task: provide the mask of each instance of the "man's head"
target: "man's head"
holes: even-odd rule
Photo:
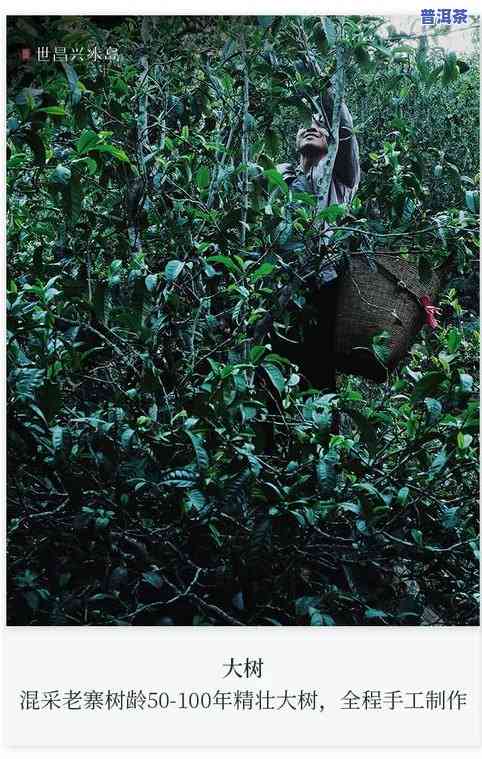
[[[302,155],[312,158],[322,158],[327,152],[328,146],[327,142],[328,132],[317,120],[313,118],[310,126],[299,128],[296,139],[296,148]]]

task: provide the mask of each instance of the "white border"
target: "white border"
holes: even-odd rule
[[[474,14],[480,14],[480,3],[473,0],[446,2],[433,2],[408,0],[404,2],[397,0],[392,3],[376,0],[368,3],[351,0],[331,0],[320,2],[313,0],[304,0],[300,3],[288,0],[266,0],[261,3],[254,0],[245,0],[242,6],[221,0],[179,0],[175,2],[168,0],[161,3],[150,0],[144,0],[133,10],[132,3],[127,0],[118,0],[114,2],[96,2],[92,0],[69,4],[47,0],[39,9],[34,3],[23,0],[5,0],[6,14],[21,15],[143,15],[256,15],[271,13],[278,15],[315,15],[319,14],[360,15],[419,15],[421,8],[462,7]]]
[[[472,2],[434,3],[406,1],[388,4],[380,0],[374,0],[370,3],[356,3],[343,0],[322,3],[311,0],[304,0],[302,4],[284,1],[259,3],[247,0],[241,8],[219,1],[194,2],[143,2],[135,10],[135,15],[168,15],[172,14],[195,15],[236,15],[241,12],[246,15],[269,14],[285,15],[331,13],[337,14],[378,15],[418,15],[422,7],[466,7],[471,13],[480,14],[480,4]],[[123,0],[111,3],[88,0],[70,5],[56,2],[44,2],[40,8],[30,2],[6,0],[6,13],[13,15],[133,15],[132,4]],[[410,641],[408,652],[411,657],[419,641],[427,638],[447,641],[447,657],[459,656],[467,628],[359,628],[356,632],[361,644],[366,635],[380,637],[380,646],[388,642],[396,648],[395,640],[401,634]],[[40,640],[54,632],[59,645],[69,647],[69,643],[81,632],[87,643],[95,638],[107,638],[113,633],[111,628],[5,628],[5,607],[2,611],[3,629],[3,644],[8,639],[24,639],[31,635]],[[170,649],[172,655],[179,654],[188,642],[197,646],[202,639],[216,640],[220,635],[233,632],[232,628],[177,628],[178,643]],[[134,650],[146,636],[162,638],[166,636],[162,628],[115,628],[116,635],[128,636]],[[328,750],[337,757],[387,751],[396,756],[418,756],[419,750],[403,751],[396,748],[367,748],[348,752],[341,748]],[[318,632],[308,628],[280,628],[273,634],[281,636],[286,633],[299,639],[300,646]],[[247,628],[242,630],[243,639],[255,643],[273,635],[271,628]],[[136,755],[141,748],[132,753],[130,749],[75,750],[76,755],[95,757],[112,750]],[[436,749],[424,748],[423,755],[441,752],[443,756],[460,756],[461,751],[473,752],[469,749]],[[32,756],[44,750],[35,751],[9,750],[8,755],[17,757]],[[193,751],[162,751],[162,756],[171,755],[182,757],[194,755]],[[340,638],[353,632],[353,628],[336,628]],[[283,756],[300,755],[300,751],[281,750]],[[0,449],[5,467],[5,443],[2,435]],[[5,17],[1,35],[5,52]],[[233,749],[229,753],[247,755],[246,751]],[[64,749],[45,749],[58,755]],[[480,651],[481,639],[480,628],[475,631],[478,638]],[[3,516],[3,544],[5,547],[5,520]],[[4,244],[5,222],[2,226],[1,239]],[[5,273],[3,269],[2,291],[5,292]],[[2,351],[2,367],[5,375],[5,356]],[[2,147],[4,156],[5,136],[2,129]],[[5,599],[5,581],[3,572],[2,587]],[[198,749],[197,755],[213,751]],[[265,748],[263,755],[274,752]],[[2,324],[5,329],[4,312],[2,312]],[[397,657],[401,656],[401,649],[397,648]],[[1,107],[5,108],[4,96]],[[3,392],[5,402],[5,386]]]

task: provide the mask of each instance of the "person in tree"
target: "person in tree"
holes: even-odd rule
[[[324,119],[317,114],[313,117],[310,126],[299,128],[296,139],[296,147],[299,158],[299,164],[285,163],[279,164],[277,168],[291,189],[315,195],[318,199],[317,210],[323,209],[333,204],[347,204],[352,200],[357,190],[360,178],[359,146],[353,131],[353,121],[346,104],[341,102],[338,142],[335,158],[330,161],[328,150],[330,132]],[[337,289],[337,270],[327,255],[314,288],[310,292],[303,314],[304,318],[302,342],[296,344],[275,338],[273,348],[298,364],[304,375],[313,386],[335,392],[336,386],[334,359],[334,335]],[[322,222],[314,239],[319,250],[329,251],[329,240],[331,233]],[[324,110],[328,123],[330,123],[333,109],[333,96],[329,91],[323,98]],[[325,171],[329,172],[329,183],[326,191]]]

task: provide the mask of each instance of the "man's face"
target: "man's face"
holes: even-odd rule
[[[314,118],[309,127],[302,128],[297,132],[296,145],[297,150],[303,154],[313,154],[323,156],[327,153],[327,145],[326,132]]]

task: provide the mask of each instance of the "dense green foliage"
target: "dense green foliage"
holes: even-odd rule
[[[115,24],[97,20],[53,17],[9,20],[8,178],[8,457],[9,621],[13,624],[257,624],[261,625],[476,624],[478,620],[478,165],[479,73],[476,53],[461,59],[430,41],[383,34],[379,18],[159,18],[125,18]],[[296,339],[306,297],[308,265],[289,246],[291,235],[309,236],[315,210],[309,196],[293,197],[274,166],[293,157],[294,135],[321,91],[341,74],[360,145],[363,178],[351,208],[335,205],[322,214],[335,229],[333,251],[392,249],[417,260],[422,277],[436,264],[451,258],[451,276],[440,299],[439,328],[422,330],[405,363],[381,386],[351,376],[340,377],[336,396],[308,387],[300,369],[275,352],[259,325],[271,313],[277,331]],[[19,47],[117,48],[120,61],[18,62]],[[290,307],[279,311],[279,288],[289,286]],[[341,429],[334,435],[333,414],[342,414]]]

